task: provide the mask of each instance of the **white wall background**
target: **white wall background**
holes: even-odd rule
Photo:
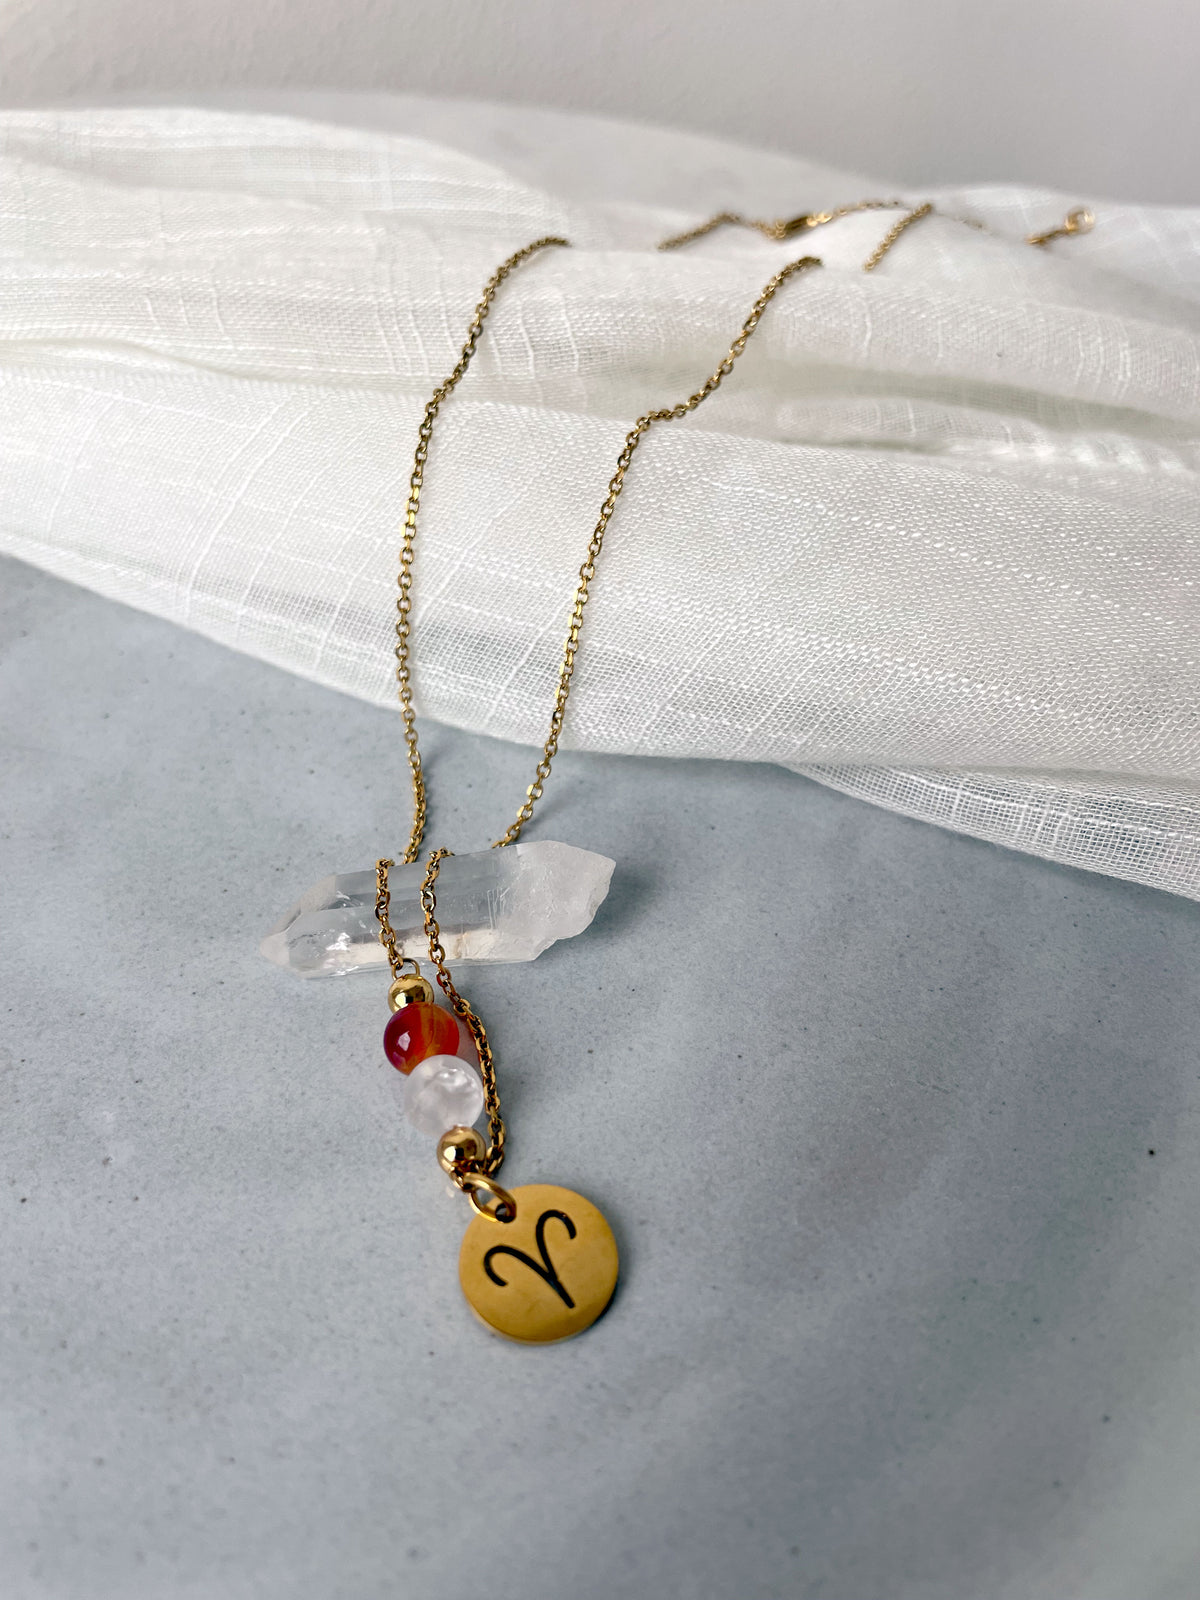
[[[404,90],[579,109],[721,134],[902,182],[1018,179],[1111,198],[1200,202],[1200,8],[1191,0],[461,0],[0,0],[0,102],[10,106],[57,100],[166,93],[179,98],[217,88]]]

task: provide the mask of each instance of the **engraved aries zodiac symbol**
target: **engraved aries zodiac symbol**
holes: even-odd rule
[[[531,1269],[559,1296],[568,1309],[574,1309],[575,1303],[558,1276],[548,1254],[545,1241],[546,1224],[553,1218],[562,1222],[570,1239],[576,1238],[576,1226],[565,1212],[555,1209],[549,1209],[541,1214],[536,1225],[535,1235],[540,1261],[523,1251],[504,1244],[491,1247],[484,1256],[483,1264],[486,1275],[498,1286],[508,1287],[508,1281],[499,1276],[492,1264],[497,1256],[508,1255]]]

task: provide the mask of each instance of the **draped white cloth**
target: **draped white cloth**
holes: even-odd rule
[[[873,276],[859,266],[893,218],[862,214],[781,245],[728,229],[671,254],[652,246],[720,204],[798,212],[880,193],[879,187],[731,146],[648,143],[634,198],[622,202],[595,180],[622,135],[579,123],[589,181],[564,178],[563,145],[532,115],[529,137],[479,158],[487,118],[460,107],[458,143],[273,116],[165,109],[0,113],[0,548],[276,664],[384,705],[392,700],[390,633],[398,532],[421,405],[452,366],[481,286],[504,255],[544,232],[569,234],[575,249],[546,251],[503,286],[470,372],[444,410],[428,467],[414,580],[418,708],[432,718],[536,745],[543,739],[576,572],[626,429],[639,411],[684,397],[712,370],[767,277],[796,254],[819,254],[824,265],[787,283],[726,386],[692,417],[651,432],[634,461],[594,586],[564,742],[581,748],[773,761],[904,813],[1049,857],[1200,897],[1200,213],[1094,201],[1096,231],[1037,251],[1019,241],[1088,197],[990,187],[929,194],[943,214],[914,226]]]

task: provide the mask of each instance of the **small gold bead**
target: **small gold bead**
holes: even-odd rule
[[[437,1157],[443,1171],[452,1177],[464,1175],[486,1155],[487,1149],[486,1141],[476,1129],[456,1125],[442,1135],[438,1144]]]
[[[434,1000],[434,992],[432,984],[417,972],[403,975],[392,984],[388,992],[388,1003],[390,1010],[394,1013],[406,1005],[416,1003],[432,1004]]]

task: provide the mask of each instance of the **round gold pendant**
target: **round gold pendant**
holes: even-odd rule
[[[533,1184],[511,1191],[517,1204],[517,1218],[505,1224],[480,1215],[472,1219],[463,1238],[459,1264],[460,1283],[469,1305],[489,1328],[507,1338],[524,1343],[547,1343],[567,1339],[589,1327],[606,1309],[614,1293],[618,1275],[618,1251],[613,1233],[602,1213],[584,1197],[554,1185]]]

